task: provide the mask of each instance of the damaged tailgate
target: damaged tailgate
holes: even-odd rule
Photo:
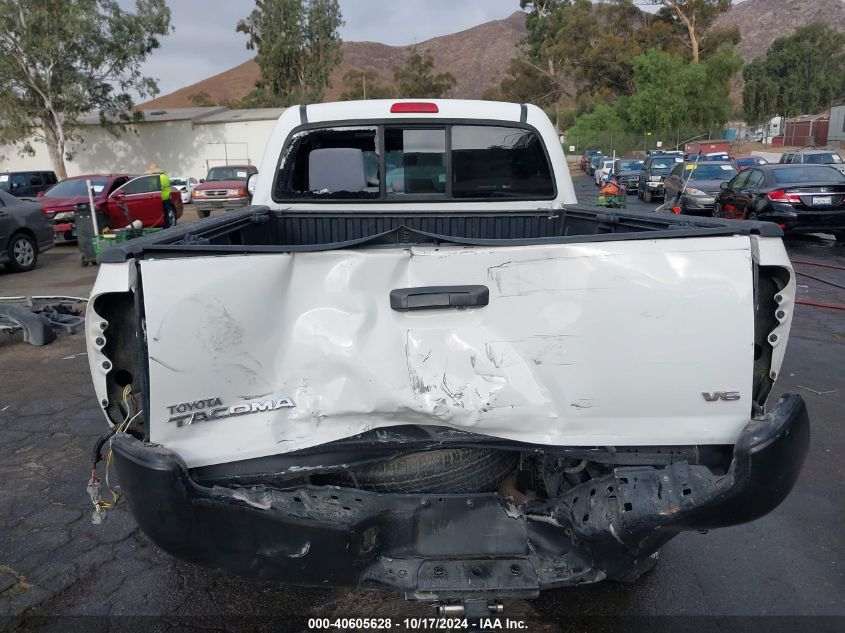
[[[229,462],[307,448],[374,429],[407,424],[439,425],[532,444],[570,446],[732,444],[749,419],[754,357],[754,297],[751,245],[749,236],[712,237],[498,247],[433,245],[297,253],[150,259],[139,261],[149,357],[149,439],[178,453],[189,467]]]

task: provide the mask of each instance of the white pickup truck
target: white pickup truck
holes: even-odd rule
[[[88,355],[96,393],[114,435],[109,440],[121,487],[142,530],[164,550],[195,563],[298,585],[366,587],[402,592],[410,599],[484,606],[499,599],[536,596],[541,589],[609,580],[633,581],[653,565],[659,548],[681,531],[709,529],[754,520],[775,508],[789,493],[801,468],[809,441],[809,422],[801,397],[789,394],[765,406],[782,363],[794,307],[795,279],[776,224],[656,214],[638,214],[578,206],[558,135],[544,113],[533,105],[437,100],[348,102],[293,107],[283,112],[268,142],[251,206],[118,245],[105,252],[87,314]]]

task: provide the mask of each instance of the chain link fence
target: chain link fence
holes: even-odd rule
[[[646,151],[659,148],[666,150],[683,150],[686,142],[694,138],[701,139],[713,138],[718,139],[724,138],[722,130],[714,131],[715,135],[706,133],[702,134],[691,133],[682,129],[670,132],[642,134],[636,133],[613,134],[602,132],[581,136],[574,134],[563,136],[563,145],[566,155],[580,155],[588,149],[600,149],[606,157],[614,154],[619,157],[634,156],[643,156]]]

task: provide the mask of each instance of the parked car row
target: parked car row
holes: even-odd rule
[[[657,199],[664,199],[668,208],[679,214],[774,222],[786,231],[804,233],[822,232],[832,234],[839,240],[845,240],[845,163],[837,152],[829,150],[804,150],[784,153],[779,163],[770,164],[764,158],[750,155],[731,157],[723,151],[683,155],[679,152],[650,151],[644,160],[629,158],[610,160],[597,149],[590,149],[581,158],[580,167],[591,175],[597,185],[602,185],[612,176],[618,176],[628,193],[636,192],[639,198],[647,202]]]
[[[89,206],[91,199],[98,217],[98,227],[120,228],[139,222],[144,227],[165,227],[175,225],[182,216],[185,204],[195,203],[199,217],[208,217],[213,209],[229,210],[250,204],[251,195],[247,188],[247,180],[258,171],[254,165],[231,165],[210,168],[206,179],[177,176],[170,178],[170,205],[164,203],[160,173],[137,175],[125,173],[91,174],[76,176],[60,181],[52,170],[0,172],[0,193],[4,202],[0,207],[0,264],[6,263],[14,272],[34,268],[38,253],[58,242],[76,241],[77,237],[76,212],[79,205]],[[32,215],[33,208],[38,212],[38,219]],[[91,182],[90,198],[87,182]],[[50,240],[44,237],[49,232]]]
[[[840,241],[845,240],[845,175],[833,166],[824,164],[794,163],[758,164],[740,171],[730,162],[685,163],[677,165],[666,178],[664,185],[666,199],[676,213],[743,220],[776,222],[784,230],[795,233],[831,233]]]

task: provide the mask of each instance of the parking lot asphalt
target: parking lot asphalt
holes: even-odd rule
[[[115,615],[163,616],[162,627],[177,630],[191,623],[202,629],[201,618],[243,615],[264,616],[397,617],[434,615],[429,605],[408,603],[399,596],[369,592],[295,588],[243,579],[173,559],[151,544],[136,526],[124,502],[118,503],[103,526],[93,526],[85,487],[89,475],[91,446],[106,429],[91,386],[83,336],[62,336],[53,344],[39,348],[0,338],[0,615],[50,616]],[[663,548],[658,568],[634,585],[606,583],[545,592],[538,600],[506,603],[506,615],[532,622],[531,630],[564,631],[574,619],[586,616],[685,615],[729,616],[796,615],[845,617],[845,432],[845,312],[797,305],[786,358],[773,398],[784,392],[799,392],[807,402],[813,427],[810,454],[794,491],[778,509],[756,522],[703,534],[685,532]],[[0,270],[0,295],[87,295],[96,275],[96,267],[80,268],[75,246],[60,246],[44,254],[36,270],[16,276]],[[786,241],[791,258],[845,266],[845,246],[820,237]],[[845,290],[799,275],[799,298],[845,305]],[[796,269],[845,286],[845,271],[796,265]],[[575,169],[576,188],[582,203],[590,203],[598,192],[592,183]],[[655,204],[647,205],[630,196],[630,209],[654,210]],[[49,621],[44,626],[62,630],[61,620]]]

